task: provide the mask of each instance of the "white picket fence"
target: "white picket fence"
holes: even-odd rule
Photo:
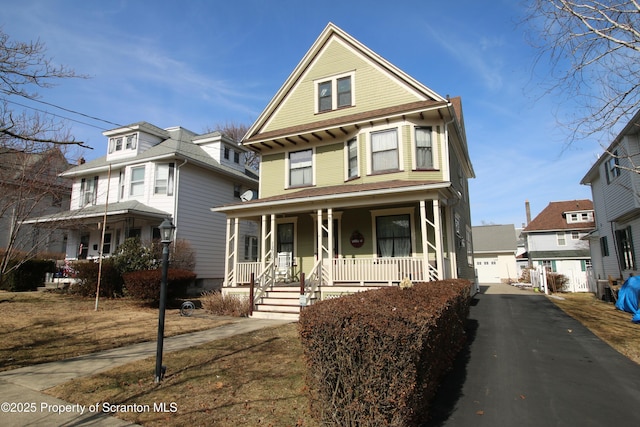
[[[564,271],[564,272],[559,273],[564,275],[569,279],[563,290],[566,292],[595,292],[595,282],[590,280],[589,272]],[[546,292],[548,286],[547,281],[546,270],[544,266],[537,265],[530,273],[532,286],[540,289],[540,291]]]

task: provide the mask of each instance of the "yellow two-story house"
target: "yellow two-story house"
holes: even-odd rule
[[[227,215],[226,275],[222,291],[229,293],[251,293],[257,312],[296,310],[314,301],[374,287],[451,278],[474,279],[468,187],[467,181],[475,176],[468,152],[460,98],[447,98],[440,96],[393,65],[330,22],[246,134],[241,143],[261,156],[259,193],[246,195],[240,203],[211,208]],[[238,225],[243,220],[255,221],[257,236],[239,239]],[[286,296],[277,284],[301,285]]]

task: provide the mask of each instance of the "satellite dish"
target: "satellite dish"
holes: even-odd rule
[[[244,202],[249,201],[253,199],[255,195],[253,190],[247,190],[247,191],[240,195],[240,199]]]

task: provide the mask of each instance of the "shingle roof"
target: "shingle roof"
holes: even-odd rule
[[[491,252],[510,252],[515,253],[517,249],[517,244],[514,224],[507,225],[494,225],[476,226],[472,227],[473,245],[474,253]]]
[[[590,199],[579,200],[552,202],[541,212],[523,229],[523,233],[541,231],[566,230],[587,230],[595,228],[595,221],[588,222],[568,223],[564,214],[568,212],[585,211],[593,211],[593,204]]]

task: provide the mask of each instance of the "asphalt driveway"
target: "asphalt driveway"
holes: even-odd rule
[[[640,426],[640,366],[620,354],[598,338],[574,319],[566,315],[545,296],[506,285],[481,286],[481,292],[473,300],[468,323],[469,342],[456,361],[454,369],[448,376],[432,404],[431,419],[423,426],[520,426]]]

